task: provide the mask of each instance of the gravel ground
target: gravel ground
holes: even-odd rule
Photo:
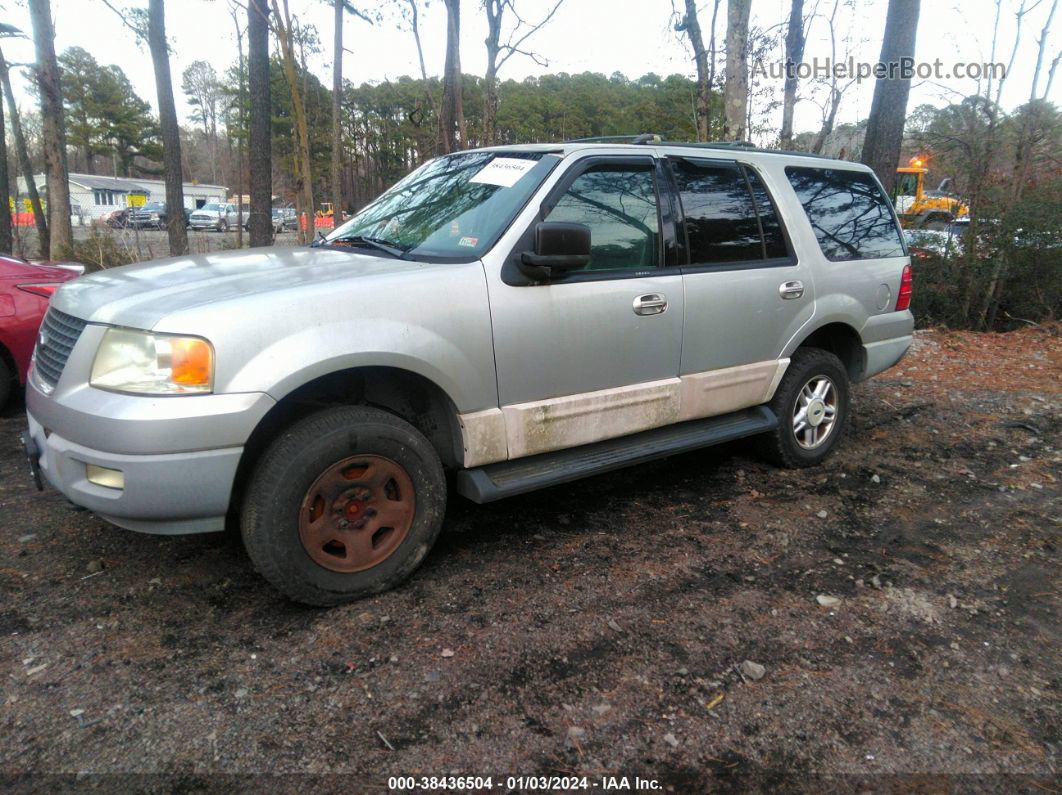
[[[609,776],[648,779],[666,791],[749,790],[1057,791],[1060,713],[1059,547],[1062,343],[1056,330],[1028,330],[1003,336],[923,332],[901,366],[856,389],[858,419],[844,448],[820,469],[786,472],[762,465],[741,444],[701,452],[482,507],[454,499],[440,542],[414,580],[396,591],[342,608],[315,611],[287,603],[255,576],[234,537],[160,538],[127,533],[30,486],[18,445],[22,409],[12,406],[0,418],[0,787],[16,791],[68,789],[386,791],[389,776],[493,775],[493,791],[506,791],[506,776],[586,776],[589,791],[605,789]]]

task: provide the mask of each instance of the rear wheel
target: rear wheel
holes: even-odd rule
[[[336,605],[396,586],[417,568],[435,542],[442,525],[446,499],[446,482],[438,455],[427,439],[408,423],[388,413],[368,407],[338,407],[318,412],[288,428],[267,450],[256,468],[243,503],[242,528],[243,542],[256,568],[269,582],[295,601],[318,606]]]
[[[779,421],[778,428],[759,438],[760,452],[766,459],[779,466],[796,468],[816,465],[828,457],[839,444],[848,420],[850,405],[849,382],[844,365],[833,353],[817,348],[799,348],[795,352],[770,404]]]

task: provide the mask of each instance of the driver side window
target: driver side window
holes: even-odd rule
[[[544,220],[585,224],[591,229],[591,261],[583,270],[594,271],[619,270],[638,270],[656,267],[658,262],[659,227],[655,186],[651,168],[632,165],[603,165],[590,168],[576,179]]]

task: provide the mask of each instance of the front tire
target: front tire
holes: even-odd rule
[[[799,348],[793,354],[788,368],[769,405],[779,419],[778,428],[758,438],[760,453],[765,459],[781,467],[798,468],[817,465],[827,458],[839,445],[847,424],[850,411],[850,386],[846,370],[838,357],[827,351],[816,348]]]
[[[446,501],[446,482],[439,456],[426,438],[407,422],[381,410],[360,406],[328,408],[295,423],[270,445],[256,467],[243,502],[241,526],[244,545],[256,569],[279,590],[295,601],[316,606],[334,606],[397,586],[421,564],[441,530]]]

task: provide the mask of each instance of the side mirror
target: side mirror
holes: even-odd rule
[[[524,251],[521,255],[521,261],[528,274],[536,278],[583,267],[589,263],[591,252],[591,229],[584,224],[556,222],[539,222],[535,229],[535,248],[533,252]]]

